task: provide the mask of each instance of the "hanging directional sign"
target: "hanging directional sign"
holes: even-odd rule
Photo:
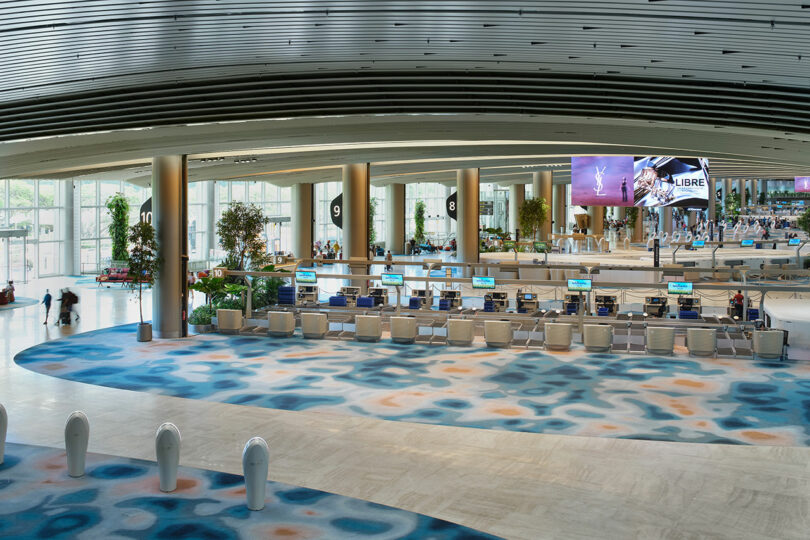
[[[333,224],[342,230],[343,215],[342,211],[343,201],[342,193],[330,202],[330,213]]]
[[[448,216],[452,219],[457,220],[457,192],[453,192],[446,200],[446,209]]]
[[[479,201],[479,215],[494,215],[494,201]]]
[[[145,201],[142,205],[140,209],[140,221],[145,222],[151,224],[152,222],[152,199],[151,197]]]

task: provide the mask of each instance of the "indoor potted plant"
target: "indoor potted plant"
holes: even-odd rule
[[[223,296],[224,292],[225,282],[225,278],[209,277],[202,277],[189,287],[195,291],[205,294],[206,300],[206,304],[198,307],[194,309],[189,318],[189,322],[192,326],[192,330],[197,333],[206,333],[213,332],[215,328],[212,322],[213,317],[217,315],[214,306],[215,301]]]
[[[160,265],[160,260],[153,226],[149,223],[142,221],[134,225],[130,229],[129,241],[132,247],[129,257],[129,270],[133,291],[137,290],[140,316],[140,323],[138,327],[137,338],[139,342],[152,341],[152,327],[151,322],[145,323],[143,319],[142,296],[143,284],[153,285]]]

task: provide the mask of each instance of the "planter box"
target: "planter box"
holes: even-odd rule
[[[216,326],[212,323],[213,324],[207,324],[191,325],[192,331],[198,334],[212,333],[216,330]]]
[[[238,332],[242,327],[243,319],[242,310],[221,309],[217,309],[217,328],[219,331],[232,332]]]

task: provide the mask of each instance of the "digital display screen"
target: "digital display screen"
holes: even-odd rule
[[[807,176],[803,177],[794,177],[794,192],[810,192],[810,177]]]
[[[301,283],[317,283],[317,279],[315,271],[306,271],[296,270],[295,276],[296,282]]]
[[[692,243],[692,248],[700,248],[705,247],[705,240],[694,240]]]
[[[692,294],[693,290],[693,284],[690,282],[677,282],[673,281],[668,283],[668,294],[678,294],[683,295]]]
[[[752,247],[753,245],[753,240],[751,239],[746,239],[741,241],[741,247]]]
[[[680,207],[692,209],[704,209],[708,207],[709,184],[709,169],[708,160],[704,158],[606,156],[573,156],[571,160],[572,204],[584,206],[603,206]]]
[[[533,300],[533,295],[531,294],[524,294],[524,299],[527,300]]]
[[[492,277],[472,277],[472,287],[476,289],[495,289],[495,279]]]
[[[788,244],[790,246],[795,246],[800,245],[801,241],[799,238],[791,238],[793,239],[789,239]]]
[[[382,285],[387,286],[402,286],[404,283],[404,278],[403,274],[382,273],[381,276],[381,281]]]
[[[567,279],[568,291],[579,292],[588,292],[592,290],[592,280],[588,279]]]

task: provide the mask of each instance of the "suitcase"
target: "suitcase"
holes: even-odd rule
[[[60,314],[60,324],[66,325],[70,325],[71,323],[71,312],[69,311],[65,311]]]

